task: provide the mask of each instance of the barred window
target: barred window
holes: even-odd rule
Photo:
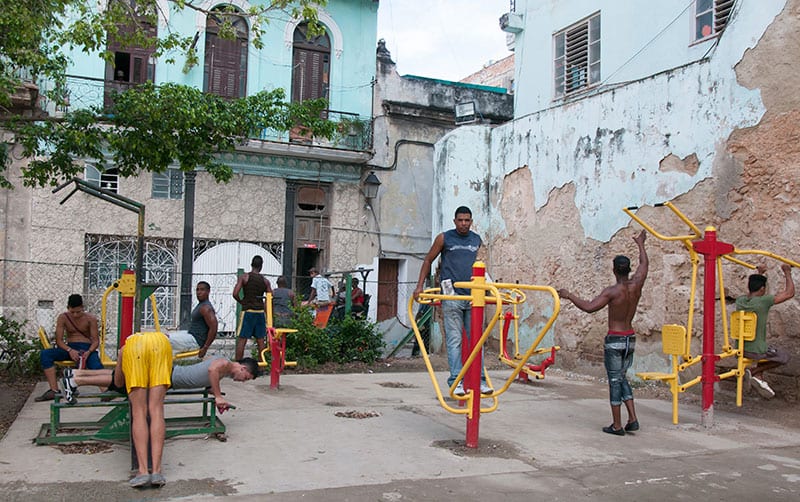
[[[152,175],[152,198],[159,199],[181,199],[183,194],[183,171],[176,169],[168,169],[163,173],[157,173],[155,171]]]
[[[101,235],[87,235],[85,276],[88,294],[94,298],[101,296],[110,285],[119,278],[123,268],[134,269],[136,253],[136,237]],[[145,241],[143,284],[160,285],[154,292],[160,323],[165,327],[174,325],[177,319],[178,287],[178,241],[174,239],[160,239]],[[150,302],[146,301],[143,306],[142,326],[146,328],[154,328],[154,317]]]
[[[118,194],[119,182],[118,170],[114,168],[102,171],[91,165],[86,165],[84,175],[86,181],[99,187],[113,192]]]
[[[716,36],[722,33],[727,24],[734,4],[734,0],[696,0],[695,5],[695,18],[694,40],[697,41]]]
[[[554,35],[554,93],[556,98],[562,97],[571,93],[585,89],[600,82],[600,14],[599,12],[584,20],[559,32]]]

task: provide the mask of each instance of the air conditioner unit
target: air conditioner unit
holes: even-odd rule
[[[512,33],[520,33],[524,28],[522,15],[514,12],[510,12],[503,15],[499,18],[499,22],[501,30],[505,32]]]

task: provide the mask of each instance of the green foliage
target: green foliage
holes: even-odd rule
[[[36,374],[40,373],[39,353],[41,346],[38,340],[32,340],[26,337],[23,332],[23,328],[27,321],[20,322],[0,315],[0,367],[10,375],[15,377]]]
[[[313,325],[313,315],[310,307],[300,307],[295,309],[295,314],[291,327],[299,332],[287,334],[286,360],[297,361],[300,367],[311,368],[327,362],[348,363],[356,361],[371,364],[382,356],[384,345],[382,336],[378,331],[376,325],[366,320],[361,320],[346,316],[341,320],[331,320],[324,330]]]
[[[381,357],[384,346],[384,341],[375,324],[367,320],[357,319],[346,315],[342,320],[336,320],[329,323],[326,330],[331,338],[335,339],[337,348],[336,362],[345,363],[356,361],[371,364]]]
[[[203,168],[219,182],[228,182],[232,176],[232,168],[218,160],[218,154],[234,151],[235,147],[265,128],[288,130],[294,123],[303,123],[319,136],[330,137],[334,130],[334,123],[318,118],[327,104],[324,100],[311,100],[300,103],[286,103],[283,89],[262,92],[243,98],[230,100],[184,85],[168,84],[158,87],[147,83],[115,95],[113,104],[108,111],[97,107],[69,113],[63,120],[19,124],[19,135],[25,156],[33,159],[22,171],[24,185],[29,186],[58,185],[82,173],[84,160],[93,160],[100,171],[105,168],[108,152],[119,175],[125,177],[135,176],[142,171],[164,172],[174,161],[186,172],[199,167]]]
[[[286,361],[297,361],[299,367],[313,368],[326,362],[334,360],[337,348],[333,340],[326,331],[313,325],[313,317],[311,307],[299,307],[295,309],[295,313],[290,327],[299,331],[287,334]]]
[[[331,138],[334,126],[321,119],[319,111],[328,106],[321,100],[310,103],[286,103],[278,92],[266,92],[231,102],[204,96],[199,91],[175,85],[156,88],[151,85],[132,93],[119,94],[110,115],[99,109],[71,112],[62,120],[29,124],[12,115],[6,126],[14,130],[28,157],[37,159],[22,173],[25,186],[57,185],[82,172],[83,166],[73,159],[95,160],[101,169],[107,160],[101,153],[110,153],[122,177],[138,174],[141,170],[162,172],[174,161],[186,170],[204,167],[219,181],[228,181],[232,175],[230,167],[218,162],[214,154],[230,151],[253,133],[265,127],[286,131],[298,123],[309,127],[316,135]],[[67,58],[62,50],[77,49],[87,53],[101,53],[107,61],[113,61],[113,54],[106,50],[109,37],[124,46],[150,47],[154,56],[167,63],[174,62],[176,54],[186,56],[185,72],[199,63],[193,36],[183,36],[170,28],[157,35],[153,27],[159,25],[159,0],[110,0],[103,2],[88,0],[13,0],[0,3],[0,116],[10,106],[12,93],[25,81],[49,80],[54,88],[46,97],[58,105],[64,104]],[[215,16],[219,23],[219,37],[236,37],[230,13],[248,18],[254,46],[262,47],[261,36],[269,18],[279,12],[308,20],[311,34],[325,29],[318,23],[317,9],[326,5],[326,0],[266,0],[242,12],[229,4],[212,12],[185,0],[167,0],[172,14],[188,9]],[[8,146],[0,149],[0,187],[11,188],[4,174],[8,164]]]

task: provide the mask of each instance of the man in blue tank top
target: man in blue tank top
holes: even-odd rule
[[[441,256],[440,279],[443,285],[442,292],[448,294],[446,290],[452,283],[470,281],[472,276],[472,267],[482,247],[482,241],[479,235],[471,231],[472,217],[471,211],[466,205],[456,208],[454,222],[455,228],[442,233],[437,236],[423,262],[417,285],[414,291],[415,299],[423,290],[425,282],[430,273],[432,264],[437,257]],[[462,368],[461,352],[462,330],[469,340],[471,317],[471,300],[443,300],[442,304],[445,338],[450,373],[447,385],[452,386]],[[485,376],[482,371],[481,380],[481,394],[491,394],[494,390],[485,382]],[[455,288],[452,294],[461,295],[470,295],[470,290],[462,288]],[[464,395],[463,383],[459,382],[454,391],[455,395]]]

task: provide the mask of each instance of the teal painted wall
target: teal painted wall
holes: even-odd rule
[[[372,83],[375,73],[375,59],[377,40],[377,3],[372,0],[331,0],[319,13],[331,39],[330,108],[337,111],[356,113],[366,120],[372,113]],[[260,50],[251,44],[249,48],[247,86],[248,96],[263,90],[282,88],[291,96],[292,60],[292,34],[295,23],[286,12],[276,11],[270,18],[270,23],[264,27],[261,39],[264,45]],[[205,15],[189,9],[180,12],[170,6],[168,28],[189,37],[200,31],[196,46],[200,63],[187,73],[183,71],[185,57],[178,53],[163,55],[156,61],[155,74],[156,85],[171,82],[202,88],[205,39]],[[68,53],[72,61],[68,74],[102,80],[105,74],[105,63],[97,52],[89,54],[74,50]],[[87,87],[101,91],[102,83],[90,84],[73,78],[73,106],[102,105],[103,92],[86,92]],[[245,9],[264,2],[233,1],[235,5]],[[167,33],[167,26],[159,24],[160,37]],[[208,0],[202,7],[211,8],[216,4]]]

